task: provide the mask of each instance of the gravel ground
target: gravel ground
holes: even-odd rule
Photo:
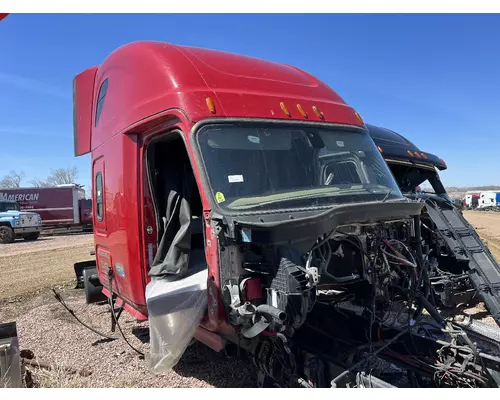
[[[217,353],[197,342],[188,348],[178,365],[163,375],[155,376],[149,371],[145,362],[123,340],[107,341],[79,324],[55,299],[51,291],[44,294],[20,299],[16,302],[0,301],[0,321],[16,320],[18,328],[21,349],[31,349],[38,360],[56,367],[55,372],[34,372],[34,378],[43,387],[226,387],[256,387],[256,372],[251,361],[240,359],[228,359],[221,353]],[[104,333],[110,333],[110,315],[106,304],[96,305],[85,305],[83,291],[66,286],[57,289],[67,304],[81,320]],[[130,343],[145,354],[148,350],[148,344],[144,344],[138,337],[141,331],[147,330],[147,323],[138,323],[124,311],[120,319],[120,325]],[[61,372],[64,367],[90,371],[91,375],[86,378]],[[120,335],[118,331],[114,335]]]
[[[0,289],[0,299],[8,298],[38,291],[74,279],[73,263],[91,259],[90,252],[93,248],[93,234],[88,234],[62,236],[42,237],[33,242],[17,241],[10,244],[0,244]]]

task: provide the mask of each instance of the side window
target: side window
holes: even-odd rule
[[[108,85],[108,79],[107,79],[102,83],[98,96],[96,109],[95,118],[95,125],[97,126],[102,110],[102,109],[107,91]]]
[[[104,210],[103,205],[103,185],[102,176],[101,172],[98,172],[96,176],[96,209],[96,214],[98,221],[102,221],[103,219]]]

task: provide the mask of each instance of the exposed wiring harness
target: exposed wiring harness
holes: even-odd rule
[[[369,362],[380,353],[396,359],[415,369],[424,371],[438,382],[444,382],[448,385],[466,387],[484,386],[487,382],[487,378],[474,369],[466,368],[469,361],[474,365],[478,361],[476,348],[463,333],[457,331],[441,317],[438,310],[429,302],[430,288],[430,281],[427,269],[429,265],[429,251],[424,258],[422,251],[422,241],[420,233],[420,218],[414,218],[415,226],[415,251],[410,250],[407,244],[395,239],[380,239],[373,249],[371,261],[372,266],[378,266],[380,273],[389,274],[390,279],[389,285],[396,289],[402,294],[406,294],[407,305],[400,310],[408,309],[408,329],[404,329],[386,342],[382,342],[381,333],[382,325],[385,321],[376,316],[375,302],[372,303],[367,338],[369,345],[369,353],[337,377],[331,382],[334,388],[339,380],[354,370]],[[444,345],[434,360],[417,354],[402,355],[387,348],[404,334],[408,333],[413,343],[412,331],[416,327],[420,327],[420,322],[424,309],[437,321],[442,331],[452,334],[453,339],[463,340],[464,346],[457,346],[452,344]],[[376,322],[378,322],[377,336],[380,346],[377,350],[373,351],[372,333]],[[452,349],[462,348],[465,357],[461,366],[458,360],[458,353]],[[414,302],[418,308],[412,312]],[[388,301],[390,309],[392,301],[389,297]],[[376,268],[371,268],[372,273]]]

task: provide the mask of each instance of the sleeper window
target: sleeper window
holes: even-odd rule
[[[103,188],[102,175],[99,171],[96,176],[96,215],[98,220],[101,221],[103,220],[103,215],[104,211],[103,206]]]
[[[108,79],[107,79],[102,83],[98,96],[96,109],[95,118],[95,125],[97,126],[102,110],[102,109],[104,102],[105,97],[107,93],[108,83]]]

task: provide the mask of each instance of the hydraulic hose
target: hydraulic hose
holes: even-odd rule
[[[419,292],[418,294],[417,292],[417,297],[419,304],[419,308],[426,309],[430,316],[440,325],[444,328],[447,324],[447,323],[441,315],[440,315],[438,310],[433,306],[432,305],[423,294]]]
[[[417,263],[421,272],[416,286],[417,291],[423,281],[424,289],[423,293],[419,293],[417,307],[417,309],[413,315],[413,319],[416,320],[421,314],[426,306],[430,304],[424,304],[424,299],[425,301],[429,297],[430,291],[429,276],[425,264],[422,251],[421,224],[421,220],[420,215],[414,216],[415,237],[416,243],[416,247]]]

